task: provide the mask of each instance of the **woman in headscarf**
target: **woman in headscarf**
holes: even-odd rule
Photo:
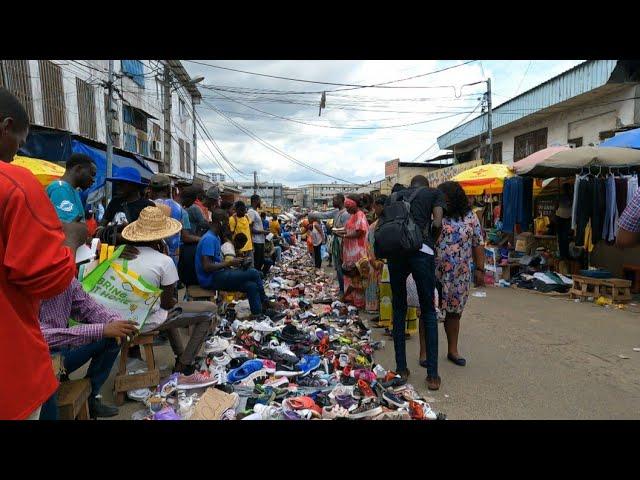
[[[364,262],[368,262],[367,240],[366,238],[369,228],[365,215],[360,209],[356,199],[350,197],[345,200],[345,206],[351,217],[345,225],[345,231],[334,231],[335,234],[343,238],[342,249],[343,272],[345,273],[345,292],[344,299],[348,302],[359,308],[365,308],[365,301],[364,292],[366,285],[360,272],[366,270]]]

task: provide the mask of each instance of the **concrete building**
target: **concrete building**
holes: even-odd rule
[[[640,124],[640,61],[595,60],[585,62],[525,92],[493,109],[493,159],[495,163],[511,164],[537,151],[550,146],[568,145],[579,146],[597,144],[613,135],[617,129]],[[487,115],[484,114],[453,129],[438,138],[438,144],[441,149],[452,150],[458,162],[482,158],[486,151]]]
[[[304,194],[302,190],[298,188],[287,187],[283,187],[283,208],[287,209],[296,206],[302,206],[304,201]]]
[[[410,184],[412,178],[417,175],[422,175],[426,176],[430,173],[443,167],[437,163],[435,165],[423,162],[402,162],[398,159],[385,162],[385,179],[380,181],[380,185],[379,189],[380,193],[386,195],[390,194],[393,184],[400,183],[406,186]]]
[[[193,179],[196,152],[193,119],[194,106],[202,97],[179,60],[114,60],[115,88],[109,124],[115,150],[132,153],[142,158],[153,171],[163,171],[179,179]],[[88,140],[104,150],[106,143],[106,113],[108,102],[106,86],[109,60],[0,60],[0,84],[16,94],[29,113],[32,126],[46,127]],[[168,91],[170,102],[163,101]]]
[[[340,184],[336,182],[335,183],[323,184],[312,184],[302,185],[298,188],[302,191],[302,202],[301,206],[305,208],[321,208],[325,205],[331,207],[332,203],[332,197],[337,193],[341,193],[345,195],[355,192],[359,186],[351,184]]]
[[[283,207],[283,185],[279,183],[257,182],[257,189],[254,190],[254,182],[225,182],[229,185],[241,191],[240,196],[249,199],[254,193],[254,191],[261,197],[263,205],[268,206],[272,205]]]

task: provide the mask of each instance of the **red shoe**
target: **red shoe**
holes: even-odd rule
[[[368,397],[376,397],[376,395],[369,385],[365,380],[361,379],[357,381],[357,386],[363,396]]]
[[[421,405],[418,403],[414,401],[409,401],[409,407],[411,418],[414,420],[424,420],[424,411]]]

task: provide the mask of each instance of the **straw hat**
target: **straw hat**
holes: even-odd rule
[[[167,213],[168,209],[170,213],[170,207],[164,205],[160,207],[146,207],[141,212],[138,220],[126,226],[122,232],[122,237],[128,241],[137,242],[146,242],[155,241],[170,237],[178,233],[182,230],[182,224],[178,221],[169,217]],[[166,209],[161,207],[167,207]]]

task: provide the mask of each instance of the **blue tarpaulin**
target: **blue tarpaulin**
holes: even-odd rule
[[[603,142],[601,142],[599,146],[606,147],[618,147],[627,148],[640,149],[640,128],[619,133]]]
[[[82,153],[88,155],[95,162],[97,169],[97,175],[93,186],[83,193],[83,199],[87,199],[88,203],[93,203],[104,196],[104,187],[106,175],[106,152],[97,148],[88,145],[78,140],[74,139],[72,142],[72,151],[75,153]],[[132,167],[137,169],[140,173],[143,179],[149,181],[154,172],[142,161],[137,159],[133,159],[119,155],[114,152],[113,157],[113,165],[112,170],[115,175],[120,167]]]

